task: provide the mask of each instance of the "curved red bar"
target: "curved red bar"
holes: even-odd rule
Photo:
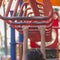
[[[2,4],[2,2],[3,0],[0,0],[0,8]]]

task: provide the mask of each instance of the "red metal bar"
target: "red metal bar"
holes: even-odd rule
[[[20,3],[20,0],[17,0],[15,8],[13,14],[13,16],[15,16],[17,12],[18,7]]]
[[[47,12],[48,15],[46,15],[48,17],[48,19],[47,19],[47,25],[46,24],[47,28],[46,31],[48,31],[46,33],[48,33],[49,34],[48,37],[52,36],[50,34],[51,33],[51,28],[54,28],[55,29],[56,28],[57,29],[57,27],[52,27],[52,24],[51,24],[54,21],[50,20],[48,21],[49,18],[51,18],[52,17],[52,9],[51,12],[47,12],[49,10],[50,11],[49,9],[46,9],[45,12]],[[39,15],[40,16],[40,12],[38,11],[40,8],[38,8],[36,4],[38,4],[38,3],[36,3],[36,0],[35,3],[33,4],[34,6],[32,6],[33,10],[35,12],[34,14],[38,16]],[[19,0],[17,1],[15,9],[14,10],[13,16],[15,16],[16,15],[17,9],[18,8]],[[28,5],[29,3],[25,3],[25,4],[23,4],[23,6],[21,8],[19,16],[21,16],[23,11],[23,8],[25,5]],[[11,24],[11,26],[13,26],[14,28],[16,28],[16,25],[13,25],[11,24],[12,21],[11,20],[7,21],[8,23]],[[7,9],[7,11],[6,11],[6,17],[8,15],[10,8]],[[26,13],[27,13],[27,10],[29,10],[29,9],[26,9],[24,13],[24,16],[28,15]],[[12,2],[9,3],[8,7],[11,7]],[[48,0],[47,0],[46,1],[44,0],[44,3],[47,4],[47,2]],[[36,5],[37,8],[36,8],[36,10],[33,7]],[[45,6],[44,8],[47,8],[46,5]],[[20,29],[17,29],[20,32]],[[39,5],[41,5],[40,2]],[[44,21],[42,20],[41,22]],[[42,4],[44,6],[44,4]],[[42,8],[41,10],[43,10]],[[36,12],[37,14],[35,14]],[[49,2],[48,5],[49,5]],[[15,20],[18,21],[18,20]],[[37,9],[39,9],[37,10]],[[13,19],[15,21],[14,19]],[[40,26],[42,26],[40,25]],[[11,1],[11,0],[10,0]],[[32,0],[31,0],[32,1]],[[45,2],[46,2],[46,3]],[[31,3],[30,3],[31,4]],[[35,5],[34,4],[35,4]],[[50,7],[51,8],[51,7]],[[36,10],[37,10],[37,11]],[[29,13],[30,14],[30,13]],[[45,14],[45,13],[44,13]],[[49,14],[50,13],[50,14]],[[44,19],[45,20],[45,19]],[[11,22],[10,21],[11,21]],[[20,25],[21,26],[21,25]],[[35,25],[34,25],[35,26]],[[58,28],[59,29],[59,28]]]
[[[32,9],[30,8],[26,8],[24,12],[24,16],[28,15],[27,14],[27,11]]]
[[[48,21],[50,22],[52,21],[50,20]],[[52,26],[51,24],[49,27],[49,29],[51,25]],[[48,22],[46,23],[50,24]],[[27,2],[27,4],[28,4],[28,3]]]
[[[13,0],[9,0],[8,6],[5,13],[5,16],[8,16],[10,10]]]
[[[29,4],[30,4],[35,16],[40,16],[38,6],[37,8],[36,0],[32,1],[34,0],[29,0]],[[34,2],[34,3],[33,4],[33,2]]]
[[[50,29],[51,24],[49,27]],[[51,22],[51,21],[52,20],[48,21]],[[28,3],[27,2],[27,4],[28,4]],[[10,23],[10,22],[9,21],[9,23]],[[48,22],[47,21],[47,23],[48,23]],[[13,27],[14,27],[14,26],[13,25]]]
[[[11,6],[13,0],[10,0],[8,4],[8,5],[5,15],[7,16],[10,10]],[[14,10],[13,15],[15,16],[18,8],[19,2],[21,0],[17,0],[15,9]],[[9,24],[10,24],[10,21],[5,21]],[[8,19],[7,18],[7,20],[8,20]],[[13,25],[13,27],[14,27],[14,26]]]
[[[28,16],[34,13],[32,12],[30,12],[26,15]]]
[[[3,0],[0,0],[0,8],[2,4],[2,2]]]
[[[19,17],[20,16],[22,16],[23,12],[23,7],[29,5],[29,3],[27,2],[25,3],[23,3],[20,9]]]
[[[26,8],[24,12],[24,16],[27,16],[25,15],[30,16],[28,15],[32,13],[30,11],[27,15],[27,11],[31,9],[32,8]],[[39,14],[43,14],[45,13],[39,12]],[[44,10],[41,8],[39,8],[39,10]],[[35,13],[33,12],[32,12],[33,14]]]

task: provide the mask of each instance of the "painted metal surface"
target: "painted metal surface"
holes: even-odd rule
[[[53,6],[60,6],[60,0],[50,0]],[[42,0],[37,0],[38,2],[42,2]]]
[[[2,4],[2,0],[0,0],[0,7]]]
[[[10,21],[8,22],[12,27],[16,28],[20,33],[20,30],[15,27],[18,25],[11,25]],[[30,3],[25,3],[27,5]],[[47,3],[46,1],[45,5]],[[18,21],[17,19],[16,21]],[[23,6],[24,8],[24,5]],[[22,9],[23,9],[23,8],[22,7]],[[14,19],[13,18],[13,20],[14,20]]]
[[[33,1],[32,0],[29,0],[32,1],[32,2],[29,2],[31,5],[33,9],[33,11],[37,11],[33,13],[36,15],[38,13],[39,16],[39,11],[38,11],[39,9],[38,10],[34,10],[35,8],[33,7],[39,3],[36,4],[36,0],[35,3],[33,5],[31,3],[33,3]],[[44,0],[44,3],[45,5],[44,8],[46,8],[46,9],[44,9],[45,12],[48,12],[47,14],[49,13],[48,10],[51,11],[49,10],[51,8],[47,9],[46,4],[48,3],[49,4],[50,1],[47,0],[48,2],[45,2],[45,0]],[[48,22],[48,18],[47,18],[47,24],[50,25],[50,24],[52,21],[49,20],[49,22]],[[17,24],[16,25],[13,25],[10,23],[10,21],[7,22],[12,25],[12,26],[15,27],[17,26]],[[52,14],[51,14],[52,12],[50,12],[50,15],[49,16],[47,15],[50,18]],[[40,21],[37,20],[39,22],[41,21],[42,24],[43,20],[40,20]],[[27,3],[25,3],[25,6]],[[16,20],[16,19],[13,19],[13,20]],[[35,27],[37,23],[35,24]],[[50,28],[50,26],[47,27]],[[37,8],[39,7],[36,6]],[[35,22],[32,20],[33,22]],[[18,29],[19,31],[21,31]],[[36,12],[38,12],[36,13]],[[40,5],[41,5],[41,4]],[[43,4],[42,4],[43,5]],[[50,6],[49,7],[50,7]],[[43,18],[43,17],[42,18]],[[12,18],[11,18],[12,19]],[[45,20],[46,21],[46,20]],[[28,21],[27,21],[28,22]],[[52,25],[51,25],[52,26]],[[49,35],[50,36],[50,35]],[[50,40],[49,41],[50,41]]]
[[[60,6],[60,0],[50,0],[53,6]],[[42,2],[44,0],[37,0],[38,2]],[[24,0],[24,2],[27,2],[29,0]]]
[[[11,28],[11,40],[10,45],[11,43],[10,48],[10,50],[11,60],[16,60],[16,46],[15,35],[15,30],[12,26]],[[10,11],[11,17],[13,15],[13,11]]]

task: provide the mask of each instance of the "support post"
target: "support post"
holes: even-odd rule
[[[23,44],[19,44],[19,60],[22,60],[23,50]],[[21,33],[19,33],[19,42],[23,42],[23,34]],[[20,8],[23,2],[23,0],[20,0]]]
[[[27,49],[28,43],[27,45],[28,35],[28,27],[23,27],[23,32],[24,36],[23,45],[23,59],[21,60],[26,60]]]
[[[43,27],[38,27],[39,31],[41,35],[41,51],[45,60],[46,60],[46,56],[45,47],[45,27],[41,26]]]
[[[11,51],[10,55],[11,53],[11,60],[16,60],[16,46],[15,35],[15,29],[11,27],[11,43],[10,50],[11,48],[10,53]],[[13,12],[14,11],[10,11],[11,17],[13,13]]]
[[[19,60],[22,60],[23,50],[23,44],[19,44]],[[21,32],[19,35],[19,42],[23,42],[23,34]]]

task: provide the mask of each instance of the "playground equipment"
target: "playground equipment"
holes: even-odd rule
[[[43,0],[43,3],[39,3],[35,1],[37,0],[31,1],[33,0],[29,0],[27,3],[23,3],[20,9],[19,16],[17,17],[15,16],[20,2],[20,0],[17,0],[16,6],[14,10],[12,16],[14,17],[5,17],[8,16],[11,6],[11,5],[13,1],[14,0],[9,0],[9,3],[7,9],[5,13],[5,16],[1,16],[0,14],[0,19],[3,19],[6,23],[10,24],[10,25],[21,33],[22,33],[23,30],[24,38],[23,43],[19,43],[22,44],[23,44],[23,60],[26,60],[26,55],[25,54],[27,51],[27,41],[28,37],[31,38],[32,36],[30,35],[34,33],[32,32],[39,34],[40,34],[40,38],[35,40],[34,38],[34,41],[38,41],[36,40],[40,41],[41,39],[41,46],[40,44],[42,51],[42,52],[44,56],[45,60],[46,59],[45,50],[45,41],[51,41],[51,35],[52,31],[53,19],[52,20],[53,16],[53,10],[51,5],[50,0]],[[16,45],[15,39],[12,37],[13,39],[11,43],[11,53],[12,56],[10,57],[14,56],[14,57],[10,59],[12,60],[16,60],[15,50],[17,49],[15,49]],[[27,13],[28,11],[29,10],[33,10],[31,12]],[[34,16],[29,16],[32,15],[33,15],[34,13]],[[15,53],[12,54],[13,51]],[[28,9],[29,4],[30,6]],[[27,7],[24,9],[22,8]],[[38,7],[39,6],[41,7]],[[21,59],[21,56],[20,57]]]
[[[52,5],[55,6],[60,6],[59,1],[60,3],[60,0],[56,1],[57,0],[50,0]],[[37,1],[41,1],[43,0],[39,0]]]
[[[2,3],[2,0],[0,0],[0,7]]]

